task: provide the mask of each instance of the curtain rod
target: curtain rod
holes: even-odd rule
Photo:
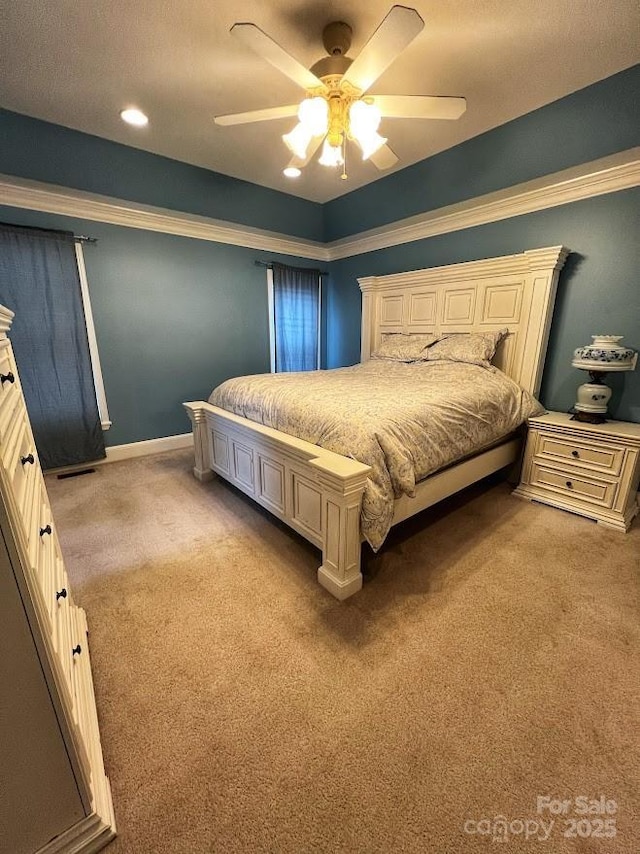
[[[254,265],[264,267],[269,269],[273,269],[273,262],[266,262],[255,260]],[[296,267],[292,269],[301,270],[309,270],[315,272],[315,268]],[[320,276],[328,276],[330,272],[326,271],[318,270],[317,271]]]
[[[77,242],[94,244],[98,242],[98,238],[81,235],[74,235],[74,240]]]

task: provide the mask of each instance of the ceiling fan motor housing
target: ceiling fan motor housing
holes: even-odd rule
[[[323,45],[329,55],[316,62],[309,70],[321,80],[328,76],[343,76],[351,65],[353,60],[345,56],[350,47],[352,38],[352,31],[350,26],[343,22],[332,22],[323,29]]]
[[[347,53],[351,45],[352,37],[352,30],[350,26],[344,22],[332,22],[325,26],[322,37],[324,47],[329,55],[334,55],[336,54],[343,55]]]
[[[335,55],[324,57],[313,65],[309,70],[324,82],[324,78],[330,76],[342,77],[351,65],[353,60],[345,56],[336,53]]]

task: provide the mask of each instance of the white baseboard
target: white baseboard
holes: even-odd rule
[[[142,441],[133,443],[118,445],[106,448],[107,458],[103,462],[114,462],[126,459],[173,450],[183,449],[193,445],[193,433],[188,433]]]
[[[193,446],[193,433],[186,433],[171,436],[112,446],[106,448],[107,458],[78,465],[46,470],[46,474],[62,474],[91,468],[111,462],[115,462],[142,456],[187,448]]]

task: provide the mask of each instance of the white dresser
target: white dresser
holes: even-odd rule
[[[7,333],[14,314],[0,305],[0,691],[0,852],[15,854],[83,854],[100,850],[115,836],[115,823],[109,783],[104,770],[87,639],[85,612],[74,604],[20,385],[19,377]]]

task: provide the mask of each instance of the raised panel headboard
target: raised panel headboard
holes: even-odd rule
[[[563,245],[525,251],[519,254],[383,276],[358,279],[362,295],[361,361],[366,361],[379,344],[383,334],[393,333],[466,333],[499,330],[507,326],[509,333],[496,354],[493,363],[534,395],[539,393],[559,274],[569,253]]]

